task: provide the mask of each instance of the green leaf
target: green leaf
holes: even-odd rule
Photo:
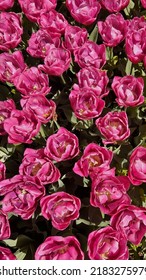
[[[127,75],[130,75],[132,70],[132,63],[128,58],[126,66],[125,71]]]
[[[5,244],[9,246],[10,247],[16,247],[17,241],[17,239],[13,240],[14,239],[5,239],[7,240],[3,240]]]
[[[22,250],[19,249],[14,253],[18,261],[19,260],[24,260],[27,254],[28,248],[26,247],[22,248],[20,249]]]
[[[15,245],[19,248],[23,248],[21,247],[28,246],[31,242],[32,244],[33,240],[27,236],[22,234],[20,234],[17,239],[17,244]]]
[[[113,48],[111,47],[106,47],[106,59],[110,61],[114,60],[113,59]]]
[[[84,177],[83,179],[83,183],[84,187],[89,187],[89,184],[90,180]]]
[[[8,159],[6,158],[10,158],[9,157],[8,153],[6,149],[2,147],[0,147],[0,161],[2,162],[4,162]]]
[[[96,224],[84,219],[77,219],[76,221],[76,225],[78,225],[82,223],[86,225],[96,225]]]
[[[110,223],[110,221],[102,221],[98,226],[102,228],[103,227],[105,227],[109,225]]]
[[[134,8],[135,4],[132,0],[130,0],[130,2],[128,6],[124,9],[124,11],[127,17],[128,16],[129,16],[132,9]]]
[[[11,144],[7,144],[7,148],[1,147],[0,148],[0,161],[5,162],[10,156],[11,158],[11,156],[15,151],[15,146]]]
[[[97,24],[96,24],[89,36],[89,40],[90,40],[96,43],[98,38],[98,31]]]
[[[73,130],[76,129],[80,129],[78,130],[82,129],[86,129],[90,128],[93,124],[93,119],[89,120],[80,120],[74,125]]]
[[[8,82],[5,83],[10,87],[14,87],[14,85]]]
[[[66,117],[69,122],[73,124],[77,124],[78,121],[70,106],[71,105],[66,105],[62,107],[63,110]]]

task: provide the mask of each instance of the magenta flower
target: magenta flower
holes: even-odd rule
[[[8,239],[10,237],[11,233],[9,222],[6,212],[5,214],[1,209],[0,211],[0,240]]]
[[[23,98],[28,98],[32,95],[42,94],[43,95],[47,95],[50,91],[48,76],[40,71],[37,67],[32,67],[28,69],[27,69],[14,79],[14,84],[17,89],[17,90],[21,92]]]
[[[79,85],[80,88],[87,89],[94,91],[96,95],[101,97],[101,98],[105,96],[109,93],[109,90],[107,89],[107,85],[109,81],[109,79],[105,70],[98,69],[94,67],[91,66],[91,67],[82,68],[77,74],[78,81]]]
[[[65,33],[64,36],[65,40],[64,44],[65,48],[71,51],[73,51],[81,47],[87,40],[87,30],[85,28],[81,28],[77,26],[73,26],[68,24],[65,29]]]
[[[4,123],[4,130],[7,132],[8,136],[8,143],[18,144],[21,143],[27,143],[29,144],[33,142],[32,138],[36,136],[38,133],[40,129],[40,123],[32,112],[27,111],[23,110],[12,110],[10,117],[5,120]]]
[[[137,78],[133,76],[129,75],[128,75],[124,77],[122,77],[114,76],[114,78],[112,84],[112,88],[116,95],[116,101],[120,107],[121,106],[127,107],[129,106],[134,107],[140,105],[144,102],[144,98],[143,94],[144,88],[144,81],[142,77]]]
[[[24,59],[21,51],[15,51],[14,53],[10,53],[4,52],[0,54],[0,81],[4,82],[8,82],[13,83],[15,77],[20,75],[27,66],[24,61]]]
[[[47,32],[44,30],[38,30],[37,32],[33,33],[28,41],[28,45],[27,49],[26,49],[29,54],[34,57],[43,58],[47,55],[47,51],[49,50],[50,46],[57,47],[61,46],[60,45],[60,35],[52,33]]]
[[[7,134],[7,133],[4,128],[4,123],[6,119],[10,117],[12,110],[15,110],[16,108],[15,104],[13,100],[14,99],[7,99],[9,100],[1,101],[0,102],[0,135],[3,135]]]
[[[103,117],[98,118],[95,123],[97,127],[101,133],[105,138],[103,141],[104,144],[115,143],[117,143],[117,141],[122,141],[126,139],[130,136],[130,130],[128,124],[128,119],[127,115],[124,111],[122,112],[118,112],[114,111],[116,112],[110,112],[108,113]]]
[[[81,206],[81,202],[79,198],[76,197],[65,192],[58,192],[44,197],[40,200],[41,212],[44,217],[48,220],[50,220],[51,219],[53,227],[59,230],[63,230],[67,228],[70,225],[71,221],[76,220],[79,216],[79,211]]]
[[[127,177],[123,176],[112,176],[112,175],[105,172],[99,176],[94,178],[92,182],[92,186],[90,196],[90,204],[95,207],[99,207],[101,211],[102,212],[109,215],[114,215],[112,214],[116,213],[117,209],[121,204],[126,203],[127,205],[131,203],[131,200],[127,193],[127,191],[130,187],[130,183]]]
[[[83,260],[84,258],[84,254],[80,247],[80,244],[76,237],[72,236],[63,237],[59,236],[48,236],[44,241],[37,249],[35,253],[35,260]]]
[[[106,21],[98,21],[97,26],[98,24],[98,30],[102,38],[105,45],[110,47],[114,47],[116,46],[125,39],[127,28],[127,23],[124,18],[121,14],[111,14],[104,20]]]
[[[56,105],[54,101],[53,100],[49,100],[44,96],[40,94],[36,95],[33,95],[31,96],[27,99],[22,99],[21,98],[20,103],[22,107],[22,108],[28,111],[31,111],[41,123],[47,123],[52,119],[55,117],[56,111]]]
[[[77,118],[84,120],[87,120],[98,117],[102,112],[104,107],[105,107],[105,102],[101,99],[99,98],[97,93],[96,93],[91,89],[85,88],[81,89],[76,85],[74,85],[74,87],[71,91],[69,95],[69,98],[71,106]]]
[[[98,230],[96,230],[90,233],[88,237],[88,254],[90,259],[93,260],[128,260],[129,258],[129,253],[127,245],[127,241],[124,235],[119,231],[114,230],[112,227],[108,226]]]
[[[41,13],[40,17],[38,21],[38,23],[41,29],[45,30],[50,33],[51,32],[53,34],[64,34],[65,28],[67,27],[68,23],[63,14],[59,13],[55,10],[50,10],[50,11],[42,13]]]
[[[107,170],[110,169],[110,164],[112,160],[113,154],[112,152],[105,148],[93,143],[90,144],[85,147],[82,157],[76,162],[73,168],[73,171],[77,174],[83,177],[92,176],[92,174],[98,173],[102,173]]]
[[[79,144],[77,136],[69,131],[63,127],[60,127],[57,133],[54,134],[48,137],[46,145],[44,152],[48,158],[57,162],[63,161],[65,160],[69,160],[75,157],[79,154]]]
[[[141,1],[141,5],[145,8],[146,8],[146,0],[139,0]]]
[[[0,9],[1,11],[9,9],[14,5],[14,0],[1,0],[0,3]]]
[[[41,13],[44,12],[50,11],[51,9],[55,9],[57,4],[57,0],[25,0],[18,0],[19,3],[23,12],[30,21],[37,22],[40,17]]]
[[[126,205],[121,205],[117,210],[117,211],[111,218],[111,226],[116,230],[121,232],[125,235],[126,239],[133,243],[133,244],[137,245],[140,243],[146,232],[146,208],[142,207],[138,207],[134,205],[124,204]]]
[[[43,149],[33,150],[35,149],[26,148],[24,154],[24,156],[22,162],[19,167],[19,171],[20,175],[25,175],[29,176],[38,177],[42,184],[47,185],[45,184],[50,184],[55,182],[59,179],[61,175],[60,172],[50,160],[45,156],[44,151]]]
[[[76,21],[85,25],[89,25],[93,23],[96,19],[98,14],[99,14],[101,6],[100,7],[99,1],[95,0],[88,0],[84,1],[80,0],[66,0],[66,5],[68,9],[72,16]]]
[[[106,63],[106,59],[105,46],[104,44],[98,45],[95,43],[89,40],[85,42],[83,46],[82,46],[78,49],[74,51],[75,60],[81,68],[87,67],[91,67],[92,66],[99,69],[100,68]]]
[[[17,175],[13,177],[14,178],[4,180],[0,182],[0,191],[1,195],[5,195],[2,201],[2,210],[7,213],[12,212],[16,214],[21,216],[22,219],[26,220],[32,217],[33,214],[36,209],[38,202],[45,193],[45,189],[43,185],[42,185],[37,177],[27,176]]]
[[[139,18],[137,17],[135,17],[129,21],[125,42],[125,50],[128,57],[130,61],[134,62],[132,63],[137,63],[143,60],[144,60],[146,53],[146,44],[144,39],[146,35],[146,22],[144,17],[143,16]]]
[[[23,29],[21,23],[21,19],[20,15],[12,12],[1,12],[0,15],[0,50],[4,51],[8,51],[18,46],[22,39],[21,36],[23,33]]]
[[[0,161],[0,181],[1,181],[5,179],[6,167],[4,163]]]
[[[128,176],[130,180],[133,185],[139,185],[146,181],[146,148],[141,146],[137,146],[133,151],[130,157],[130,162],[129,167]]]
[[[47,54],[47,55],[44,60],[44,65],[39,65],[38,68],[42,70],[49,75],[58,76],[62,75],[63,73],[64,72],[69,68],[71,60],[71,55],[70,51],[61,47],[60,48],[52,47],[52,46],[48,49]]]
[[[101,3],[105,9],[106,9],[110,12],[114,12],[115,13],[120,11],[121,10],[125,9],[129,4],[130,0],[117,0],[119,1],[115,0],[110,1],[108,0],[101,0]]]
[[[0,246],[0,260],[16,260],[16,258],[14,254],[13,254],[9,248],[7,248]]]

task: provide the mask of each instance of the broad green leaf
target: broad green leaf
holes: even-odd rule
[[[14,239],[5,239],[7,240],[3,240],[5,244],[9,246],[10,247],[16,247],[17,241],[17,239],[13,240]]]
[[[77,219],[76,221],[76,225],[78,225],[82,223],[86,225],[96,225],[96,224],[84,219]]]
[[[132,0],[130,0],[130,2],[128,6],[124,9],[124,11],[127,17],[128,16],[129,16],[132,9],[134,8],[135,4]]]
[[[98,29],[97,24],[96,24],[89,36],[89,40],[90,40],[96,43],[98,38]]]
[[[16,256],[17,260],[24,260],[26,256],[28,249],[29,248],[26,247],[22,248],[21,247],[21,251],[19,248],[14,254]]]
[[[127,62],[126,66],[125,71],[127,75],[130,75],[132,70],[132,62],[128,59],[127,58]]]

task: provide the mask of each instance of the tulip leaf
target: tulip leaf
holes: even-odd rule
[[[26,247],[22,247],[24,248],[18,249],[15,253],[15,257],[16,255],[17,260],[24,260],[27,254],[28,248]]]
[[[89,40],[90,40],[96,43],[98,38],[98,29],[97,24],[96,24],[89,36]]]
[[[127,17],[128,16],[129,16],[132,9],[134,8],[135,4],[132,0],[130,0],[130,2],[128,6],[124,9],[124,11]]]

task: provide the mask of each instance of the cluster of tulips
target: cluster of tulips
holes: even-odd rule
[[[120,147],[130,141],[133,131],[128,109],[134,110],[145,105],[144,90],[144,75],[121,74],[120,70],[116,70],[116,63],[107,54],[117,51],[119,56],[124,53],[126,61],[132,65],[140,65],[144,72],[146,65],[146,22],[145,17],[137,14],[132,16],[128,10],[129,5],[131,11],[135,5],[144,13],[146,6],[146,0],[132,1],[133,7],[130,0],[68,0],[64,1],[50,0],[1,0],[0,5],[0,84],[9,89],[8,97],[1,89],[2,98],[0,102],[0,130],[1,142],[6,139],[6,146],[13,147],[14,153],[21,150],[21,156],[16,173],[11,176],[7,169],[10,157],[3,157],[0,163],[0,259],[19,259],[17,244],[10,246],[10,242],[14,237],[12,221],[16,218],[20,219],[24,226],[27,221],[33,220],[40,234],[42,225],[38,228],[37,219],[41,219],[49,226],[45,236],[34,244],[32,259],[41,260],[126,260],[132,257],[130,248],[135,248],[143,242],[146,231],[146,208],[142,205],[135,205],[131,192],[131,188],[138,188],[146,183],[146,147],[141,142],[133,146],[125,161],[129,162],[126,172],[119,173],[114,163],[115,158],[118,154]],[[88,202],[86,206],[99,211],[106,220],[106,224],[91,222],[88,216],[85,225],[91,227],[87,230],[85,247],[82,243],[83,230],[77,226],[84,221],[81,214],[84,207],[84,194],[80,195],[80,184],[76,181],[88,184],[82,190],[88,187]],[[73,185],[71,192],[67,190],[65,178],[76,184],[77,192]],[[28,41],[24,42],[26,22],[30,24],[29,36]],[[93,30],[98,36],[98,40],[90,36]],[[84,140],[84,132],[90,130],[89,134]],[[114,67],[114,72],[110,73],[109,66]],[[110,94],[113,99],[110,103]],[[68,109],[71,115],[69,120]],[[19,231],[17,236],[19,240]]]

